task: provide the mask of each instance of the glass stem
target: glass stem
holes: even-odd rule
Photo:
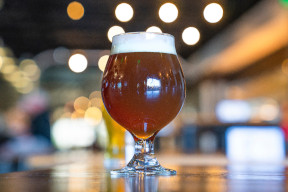
[[[148,140],[137,140],[139,141],[135,142],[135,154],[141,154],[154,155],[154,143],[152,141]]]
[[[139,140],[135,142],[135,153],[133,157],[130,162],[129,161],[128,167],[136,167],[145,169],[155,167],[159,167],[160,165],[154,155],[154,145],[153,141],[149,140]]]

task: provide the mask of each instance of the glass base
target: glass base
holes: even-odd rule
[[[176,171],[175,170],[163,168],[162,166],[154,167],[145,168],[141,168],[129,167],[127,166],[121,169],[112,170],[110,173],[113,175],[122,176],[126,176],[143,175],[151,176],[154,175],[160,175],[165,176],[176,175]]]
[[[172,175],[176,175],[176,171],[171,169],[164,168],[159,164],[158,160],[154,157],[154,153],[151,153],[143,152],[141,153],[136,153],[130,161],[127,166],[121,169],[112,170],[111,173],[112,175],[125,176],[141,174],[142,175],[163,175],[167,176]]]

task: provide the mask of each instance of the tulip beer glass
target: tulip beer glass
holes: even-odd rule
[[[172,35],[161,33],[136,32],[134,33],[126,33],[114,36],[112,42],[111,54],[109,58],[103,75],[101,92],[104,104],[108,112],[114,120],[131,133],[135,141],[135,154],[127,166],[121,169],[111,171],[111,174],[122,175],[133,175],[137,174],[152,175],[175,175],[177,171],[161,167],[154,155],[154,147],[153,142],[156,135],[161,129],[175,118],[181,109],[183,105],[185,97],[185,83],[182,69],[176,53],[174,38]]]

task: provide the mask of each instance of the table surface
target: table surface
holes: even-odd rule
[[[140,191],[150,192],[151,191],[199,191],[204,192],[209,191],[218,192],[222,191],[241,192],[247,192],[251,191],[256,192],[277,192],[286,191],[287,177],[288,173],[286,163],[280,164],[229,164],[224,156],[206,155],[159,155],[159,160],[164,167],[168,167],[177,170],[177,176],[149,176],[115,177],[110,175],[108,170],[103,167],[103,155],[97,155],[94,157],[89,157],[89,160],[81,161],[74,163],[67,163],[49,168],[43,169],[43,168],[30,171],[0,174],[0,191],[8,192],[12,191],[45,192],[67,192],[80,192],[84,191],[93,192],[107,191],[112,192],[125,191],[129,192]]]

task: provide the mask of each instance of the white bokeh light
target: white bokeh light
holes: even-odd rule
[[[99,59],[98,64],[98,66],[101,71],[104,72],[106,66],[109,56],[110,55],[104,55]]]
[[[72,71],[76,73],[80,73],[84,71],[87,68],[88,62],[85,56],[81,54],[77,53],[79,54],[75,54],[70,57],[68,63],[69,67],[71,70]]]
[[[134,13],[133,9],[129,4],[125,3],[122,3],[118,5],[115,10],[115,15],[118,20],[122,22],[126,22],[132,19]]]
[[[155,26],[150,26],[152,27],[147,28],[146,32],[153,32],[162,33],[162,31],[159,27]]]
[[[223,15],[223,9],[219,4],[215,3],[210,3],[212,4],[207,5],[204,10],[203,13],[205,19],[210,23],[216,23],[222,19]]]
[[[108,31],[107,35],[110,42],[112,42],[112,40],[113,36],[123,33],[125,33],[124,29],[122,27],[118,26],[112,26]]]
[[[200,33],[198,29],[194,27],[189,27],[185,29],[182,34],[182,38],[184,42],[188,45],[194,45],[199,41],[200,37]]]
[[[174,4],[170,3],[166,3],[162,5],[159,10],[159,16],[162,21],[166,23],[170,23],[176,20],[178,16],[178,10],[176,6]]]

